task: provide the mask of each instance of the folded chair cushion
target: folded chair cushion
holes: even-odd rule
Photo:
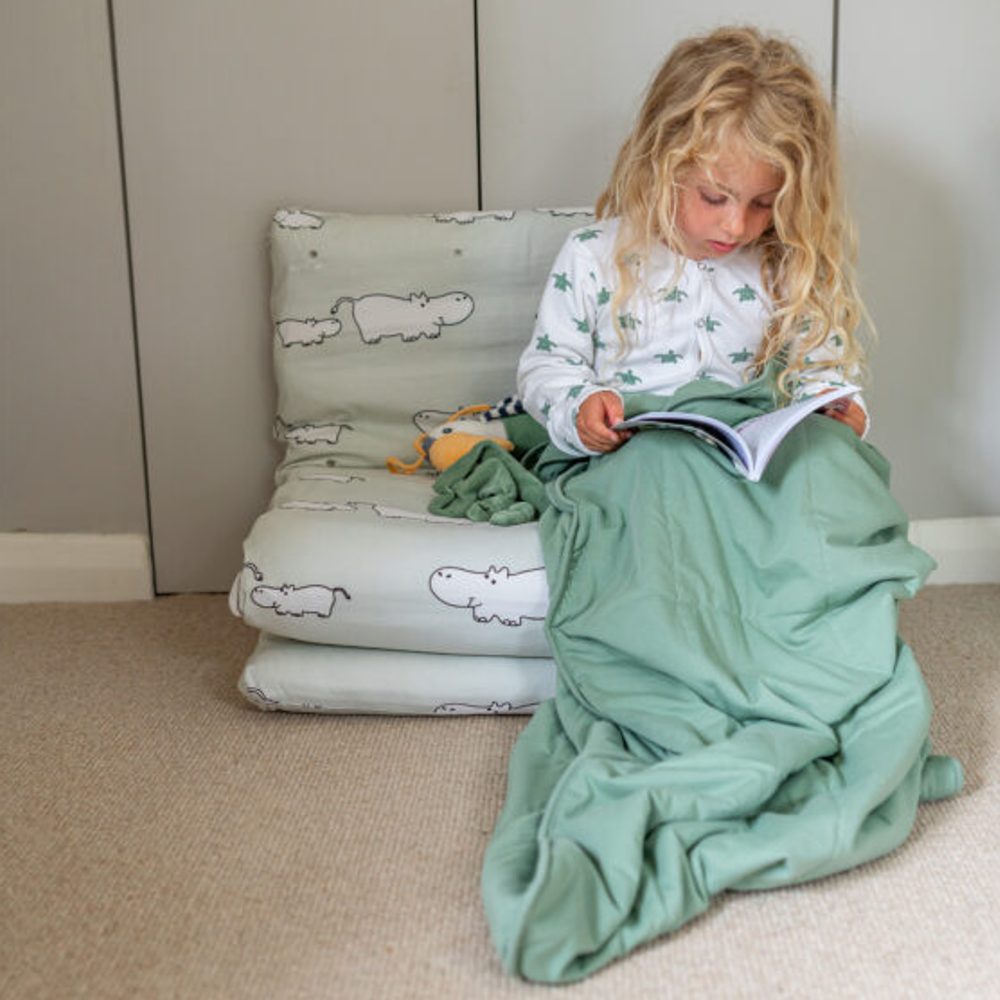
[[[271,228],[273,354],[279,401],[274,433],[286,445],[285,466],[320,459],[342,467],[382,467],[387,456],[405,454],[417,434],[466,405],[497,401],[512,391],[517,359],[531,332],[539,299],[553,258],[569,231],[593,217],[588,209],[569,209],[423,215],[355,215],[287,210],[276,213]]]
[[[283,446],[273,499],[251,528],[230,594],[230,608],[263,634],[241,680],[241,689],[257,707],[297,710],[449,713],[443,706],[470,706],[461,711],[517,710],[539,699],[549,651],[543,628],[549,592],[535,522],[506,527],[428,514],[434,476],[413,442],[464,407],[496,403],[513,393],[517,360],[530,335],[551,262],[568,234],[594,217],[589,209],[546,209],[413,215],[361,215],[284,208],[273,216],[269,237],[272,277],[273,363],[277,389],[276,437]],[[414,475],[392,475],[385,465],[394,456],[394,467],[417,469]]]

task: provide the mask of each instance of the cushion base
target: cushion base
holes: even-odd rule
[[[254,706],[266,711],[354,714],[384,714],[450,716],[480,714],[531,714],[541,702],[555,695],[555,665],[551,659],[434,654],[318,645],[262,634],[240,677],[238,688]]]

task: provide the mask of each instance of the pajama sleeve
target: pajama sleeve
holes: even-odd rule
[[[598,296],[598,262],[573,233],[557,255],[542,296],[532,338],[522,354],[517,371],[518,392],[528,412],[546,427],[551,440],[559,449],[573,455],[597,454],[581,444],[576,428],[576,418],[580,405],[592,394],[610,389],[599,383],[594,367]]]
[[[793,400],[805,399],[829,390],[850,386],[860,389],[857,372],[847,372],[841,363],[842,355],[842,339],[840,334],[833,332],[823,345],[810,351],[806,358],[807,362],[820,363],[816,366],[807,368],[799,378],[793,390]],[[860,392],[851,397],[864,411],[865,423],[862,438],[867,437],[871,422],[867,406]]]

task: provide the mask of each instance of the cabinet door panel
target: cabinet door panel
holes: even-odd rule
[[[472,7],[463,0],[437,0],[411,5],[369,0],[287,0],[280,4],[248,4],[235,0],[131,0],[114,4],[146,427],[157,591],[225,590],[240,562],[240,540],[267,499],[276,453],[270,439],[273,415],[265,233],[271,215],[278,206],[390,211],[476,208],[475,84]]]
[[[105,0],[4,0],[0,29],[0,215],[4,222],[0,260],[0,531],[146,533],[146,507],[112,63]]]

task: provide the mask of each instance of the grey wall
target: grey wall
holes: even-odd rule
[[[757,21],[792,34],[832,77],[834,0],[656,2],[642,0],[478,0],[481,140],[477,150],[475,38],[472,0],[425,0],[420,5],[371,0],[174,0],[5,0],[0,15],[0,207],[5,221],[0,283],[0,531],[146,531],[145,443],[158,590],[224,589],[239,561],[239,541],[268,495],[273,462],[265,230],[270,213],[281,204],[368,212],[476,208],[480,151],[484,207],[590,202],[600,187],[649,73],[673,40],[690,30],[726,20]],[[944,11],[885,0],[840,0],[837,65],[849,180],[862,234],[862,281],[882,337],[874,365],[874,440],[893,458],[897,495],[913,517],[1000,515],[1000,458],[990,436],[1000,414],[991,374],[1000,362],[991,290],[1000,286],[998,267],[1000,144],[995,101],[1000,74],[990,53],[1000,30],[1000,9],[990,0],[956,0]],[[117,51],[135,296],[138,367],[132,327],[110,26]],[[138,375],[146,422],[139,421]]]
[[[894,462],[894,489],[912,516],[923,518],[1000,514],[1000,398],[995,387],[1000,364],[998,295],[1000,291],[1000,64],[996,58],[1000,37],[1000,5],[993,0],[955,0],[948,4],[901,4],[896,0],[849,0],[841,4],[839,105],[847,170],[860,230],[862,288],[880,334],[873,365],[873,438]]]
[[[824,80],[831,79],[834,23],[832,0],[769,0],[755,3],[744,0],[631,0],[615,4],[605,0],[479,0],[479,34],[482,126],[481,133],[484,208],[522,205],[590,205],[603,188],[647,86],[672,44],[689,34],[719,25],[752,21],[763,29],[779,31],[797,41]]]

